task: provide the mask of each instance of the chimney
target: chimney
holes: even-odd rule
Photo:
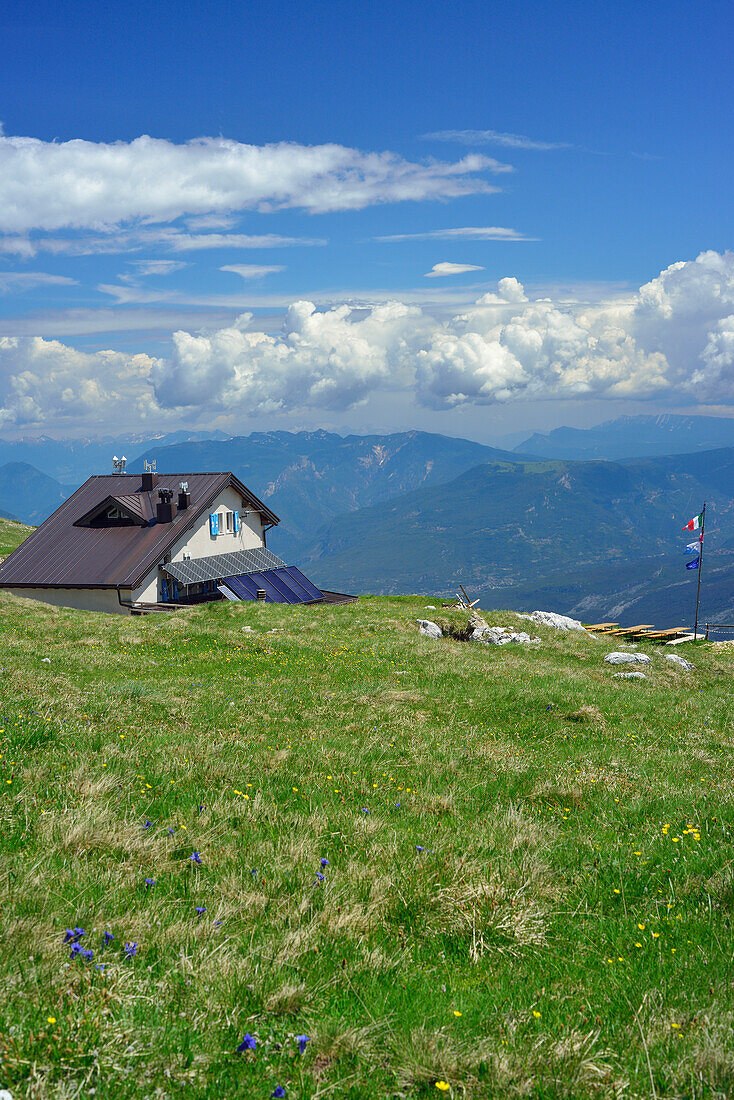
[[[155,460],[151,462],[144,460],[144,471],[142,475],[142,491],[147,492],[152,492],[157,480],[155,472],[156,468],[156,464]]]
[[[190,506],[191,498],[188,488],[188,482],[182,481],[180,483],[178,497],[178,510],[184,510]]]
[[[158,494],[159,500],[156,507],[157,521],[160,523],[170,523],[173,519],[173,504],[172,506],[173,491],[167,488],[158,488]]]

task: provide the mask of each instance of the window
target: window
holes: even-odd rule
[[[226,513],[226,529],[227,533],[233,533],[234,529],[234,514],[231,510]]]

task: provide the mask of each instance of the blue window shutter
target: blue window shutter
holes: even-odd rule
[[[213,513],[209,515],[210,523],[210,532],[212,536],[217,536],[219,532],[219,518],[218,513]]]
[[[240,520],[239,513],[236,509],[233,514],[234,518],[233,522],[234,532],[237,533],[240,531]]]
[[[166,579],[163,579],[161,583],[161,598],[162,602],[168,602],[168,587]]]

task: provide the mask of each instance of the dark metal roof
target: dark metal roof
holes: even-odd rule
[[[165,572],[180,583],[190,584],[212,580],[219,580],[225,577],[281,567],[286,564],[264,546],[225,554],[167,563],[164,567]]]
[[[115,506],[124,512],[135,522],[142,526],[146,526],[156,518],[156,510],[152,497],[152,493],[140,491],[139,493],[126,495],[114,494],[109,495],[95,505],[86,513],[75,521],[76,526],[89,526],[94,519],[111,507]]]
[[[226,486],[231,486],[240,492],[247,504],[273,526],[279,519],[230,472],[196,474],[188,473],[158,475],[158,487],[152,493],[142,493],[140,475],[99,475],[91,477],[9,556],[0,565],[0,587],[135,587],[167,551],[206,510]],[[158,488],[167,484],[175,488],[181,480],[188,482],[191,504],[187,509],[176,512],[171,523],[150,522],[147,526],[78,527],[73,525],[107,497],[148,499],[139,503],[140,514],[155,516]]]

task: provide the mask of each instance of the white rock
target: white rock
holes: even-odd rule
[[[620,664],[629,663],[646,664],[650,664],[650,657],[644,654],[633,652],[613,652],[608,654],[604,658],[605,662],[613,664]]]
[[[686,671],[694,670],[696,666],[692,663],[676,654],[665,654],[665,659],[675,664]]]
[[[637,671],[630,671],[626,672],[621,672],[615,673],[613,678],[628,679],[645,679],[647,678],[645,674],[641,672]]]
[[[41,659],[42,664],[43,663],[51,663],[51,659],[47,657]],[[2,1100],[1,1094],[0,1096],[0,1100]]]
[[[503,627],[476,627],[470,636],[469,640],[477,643],[488,645],[524,644],[540,642],[539,638],[531,636],[524,632],[512,632]]]
[[[417,619],[420,634],[436,639],[443,637],[443,631],[439,625],[429,620]]]
[[[4,1089],[0,1089],[0,1100],[13,1100],[13,1097],[10,1091]]]
[[[425,605],[424,609],[434,610],[436,609],[436,605]]]
[[[587,632],[581,622],[566,616],[548,611],[542,611],[536,610],[530,614],[523,616],[539,624],[549,626],[562,631],[576,631]]]

